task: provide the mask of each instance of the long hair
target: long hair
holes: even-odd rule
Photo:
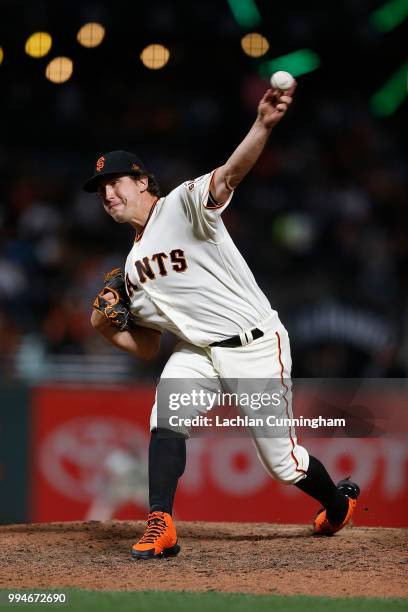
[[[139,180],[140,178],[144,177],[148,178],[148,192],[155,196],[160,197],[161,193],[160,187],[157,180],[155,176],[149,172],[145,171],[136,171],[131,175],[135,180]]]

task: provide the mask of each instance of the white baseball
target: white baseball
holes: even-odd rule
[[[270,81],[273,88],[283,91],[290,89],[294,82],[293,76],[289,73],[285,71],[276,71],[271,77]]]

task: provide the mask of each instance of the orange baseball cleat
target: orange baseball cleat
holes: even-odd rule
[[[155,511],[148,514],[147,528],[143,536],[137,543],[133,545],[131,553],[133,559],[147,559],[167,557],[177,555],[181,548],[177,543],[177,536],[175,527],[171,515],[165,512]]]
[[[350,520],[357,504],[357,499],[360,493],[360,489],[357,484],[352,482],[348,477],[337,484],[337,489],[345,495],[348,499],[348,510],[345,517],[341,523],[331,523],[327,517],[326,512],[324,508],[318,512],[314,520],[313,535],[323,535],[330,536],[343,528]]]

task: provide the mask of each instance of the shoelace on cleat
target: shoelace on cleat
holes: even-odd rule
[[[166,531],[167,527],[165,520],[162,517],[162,513],[152,513],[149,517],[147,523],[147,528],[139,543],[142,544],[148,543],[152,543]]]

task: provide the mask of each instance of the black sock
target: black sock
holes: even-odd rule
[[[309,465],[306,477],[294,485],[321,503],[327,512],[327,518],[334,523],[341,523],[344,519],[348,510],[348,499],[344,494],[338,491],[336,486],[324,466],[317,458],[310,456]]]
[[[150,511],[161,511],[172,514],[173,503],[178,481],[184,471],[186,463],[186,440],[178,434],[174,434],[169,430],[164,430],[156,429],[151,434],[149,449],[149,499]]]

